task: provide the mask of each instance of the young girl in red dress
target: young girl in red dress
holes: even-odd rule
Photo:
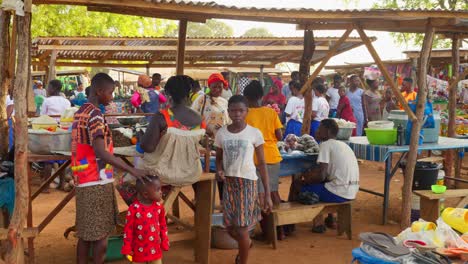
[[[354,115],[350,102],[349,98],[346,95],[346,89],[343,87],[339,87],[339,92],[340,98],[337,110],[337,117],[345,120],[351,122],[356,123],[357,121]],[[356,136],[356,129],[354,129],[352,135],[352,136]]]
[[[126,224],[124,230],[124,242],[121,253],[126,256],[135,263],[162,264],[162,251],[169,251],[169,244],[164,206],[160,204],[161,198],[161,183],[158,176],[147,176],[148,180],[138,180],[136,185],[137,191],[137,198],[129,207],[126,219]]]

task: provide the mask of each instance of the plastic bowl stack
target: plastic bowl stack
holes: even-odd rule
[[[397,131],[394,127],[394,123],[391,121],[373,121],[368,123],[368,128],[365,128],[366,136],[370,144],[375,145],[394,145],[397,140]]]

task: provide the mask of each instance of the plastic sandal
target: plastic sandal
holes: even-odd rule
[[[394,238],[389,235],[385,233],[375,232],[376,233],[369,232],[359,234],[360,240],[380,250],[389,256],[398,257],[410,254],[409,249],[403,246],[396,245]]]

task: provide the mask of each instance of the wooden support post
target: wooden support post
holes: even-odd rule
[[[457,89],[457,85],[454,85],[449,91],[448,114],[448,137],[455,137],[456,135],[455,123],[456,115],[456,107]],[[458,35],[454,34],[452,40],[452,65],[453,79],[455,80],[459,74],[460,56],[459,52],[460,48],[460,43]],[[458,155],[455,155],[455,151],[451,150],[446,151],[445,164],[445,172],[447,176],[453,176],[453,168],[454,160],[456,164],[457,163]]]
[[[177,50],[176,69],[176,74],[179,75],[183,75],[184,71],[185,47],[186,40],[187,26],[187,19],[183,19],[179,21],[179,30],[177,46]]]
[[[47,83],[44,83],[44,88],[47,88],[48,82],[55,79],[56,77],[56,70],[55,66],[56,62],[57,52],[56,50],[53,50],[50,57],[48,69],[49,69],[47,79]]]
[[[148,63],[146,66],[146,75],[150,76],[151,78],[150,71],[150,66]]]
[[[411,77],[413,80],[413,81],[412,85],[413,91],[416,86],[417,74],[418,61],[417,58],[412,58],[411,61]]]
[[[303,124],[301,132],[303,134],[309,134],[310,132],[311,121],[312,107],[312,89],[308,89],[313,81],[311,78],[308,79],[310,72],[310,65],[313,55],[315,51],[315,42],[314,35],[312,30],[304,30],[304,49],[302,57],[300,64],[299,72],[300,80],[303,85],[302,91],[304,91],[305,108],[304,113],[304,117]]]
[[[410,109],[408,104],[400,92],[397,86],[392,78],[389,73],[386,67],[380,58],[372,44],[370,40],[360,25],[356,24],[355,27],[365,45],[384,76],[387,82],[390,86],[393,92],[400,104],[401,104],[408,115],[409,119],[415,122],[416,118],[415,114]]]
[[[427,85],[426,81],[427,79],[428,63],[432,47],[434,34],[435,31],[429,19],[427,24],[422,48],[418,76],[418,97],[416,109],[416,114],[417,120],[413,123],[411,132],[409,152],[407,158],[407,166],[405,172],[403,191],[402,208],[401,227],[405,228],[410,225],[411,204],[412,186],[414,171],[417,159],[420,130],[421,130],[425,107],[427,99]]]
[[[26,223],[29,199],[28,176],[28,162],[27,158],[28,148],[28,128],[27,105],[27,90],[30,89],[30,53],[29,44],[31,40],[31,12],[32,0],[26,0],[24,3],[25,15],[16,17],[17,21],[18,47],[18,57],[16,75],[14,87],[15,109],[15,115],[16,121],[15,128],[15,185],[16,193],[14,210],[9,228],[9,240],[12,246],[7,253],[7,263],[24,263],[24,247],[23,240],[15,238],[17,233],[21,233]],[[34,261],[30,256],[29,261]]]
[[[10,39],[10,29],[9,31],[11,16],[10,12],[0,9],[0,36],[3,36],[0,40],[0,135],[4,135],[0,139],[0,157],[5,157],[8,151],[8,126],[6,104],[6,99],[8,95],[8,91],[9,87],[8,83],[11,78],[9,70],[9,61]]]
[[[344,43],[347,39],[353,30],[354,29],[347,29],[345,33],[342,36],[335,44],[327,53],[327,54],[322,60],[319,65],[314,71],[308,79],[310,83],[317,77],[321,71],[323,69],[330,59],[332,57],[335,55],[342,43]],[[304,85],[301,90],[301,93],[306,93],[305,89],[308,89],[310,86],[310,84],[308,86]]]
[[[260,82],[263,88],[264,88],[265,84],[264,79],[264,65],[261,65],[260,68],[260,72],[259,76]]]
[[[327,54],[323,59],[319,65],[305,83],[301,89],[301,93],[306,94],[311,88],[312,81],[316,78],[327,63],[331,57],[335,55],[342,43],[344,43],[349,36],[353,29],[347,29],[343,35],[327,53]],[[305,100],[305,116],[310,116],[312,110],[312,95],[308,95]],[[302,134],[306,134],[310,133],[310,126],[311,118],[309,117],[308,122],[304,122],[303,125]],[[304,128],[304,124],[308,124],[308,127]],[[311,98],[307,99],[307,97],[311,97]]]
[[[197,183],[197,190],[195,196],[196,201],[195,220],[196,231],[195,252],[195,258],[198,263],[206,264],[210,263],[211,241],[211,228],[213,208],[214,198],[214,180],[203,180],[198,182]]]

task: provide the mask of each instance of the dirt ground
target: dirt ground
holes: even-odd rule
[[[297,264],[308,263],[351,263],[351,249],[359,246],[358,233],[368,231],[378,231],[396,235],[400,232],[399,222],[401,207],[401,196],[402,176],[400,172],[392,179],[389,215],[389,224],[381,226],[382,207],[383,199],[363,192],[359,192],[356,200],[353,204],[352,224],[353,230],[353,240],[347,240],[345,236],[337,237],[334,230],[329,230],[324,234],[315,234],[310,231],[311,223],[299,224],[295,234],[280,242],[278,250],[273,250],[271,246],[260,242],[255,242],[251,254],[250,263],[293,263]],[[41,264],[45,263],[58,264],[75,263],[75,249],[77,240],[71,235],[68,240],[62,236],[67,227],[74,225],[75,217],[75,203],[73,199],[44,230],[35,241],[36,249],[37,263]],[[383,163],[365,161],[360,166],[361,186],[376,191],[383,192],[383,182],[384,178]],[[53,191],[49,194],[41,194],[33,203],[34,224],[38,224],[46,215],[66,195],[63,191]],[[193,263],[193,252],[190,242],[178,242],[172,244],[170,251],[164,254],[164,263],[173,263],[184,264]],[[234,263],[234,259],[237,252],[233,250],[225,250],[211,249],[211,263]],[[289,189],[290,181],[289,177],[281,178],[280,191],[281,196],[286,199]],[[182,217],[190,217],[190,209],[182,204],[181,209]],[[186,192],[189,197],[193,197],[192,188],[186,188]],[[125,210],[126,205],[120,200],[120,207],[121,211]],[[116,261],[115,263],[128,263],[125,261]]]

